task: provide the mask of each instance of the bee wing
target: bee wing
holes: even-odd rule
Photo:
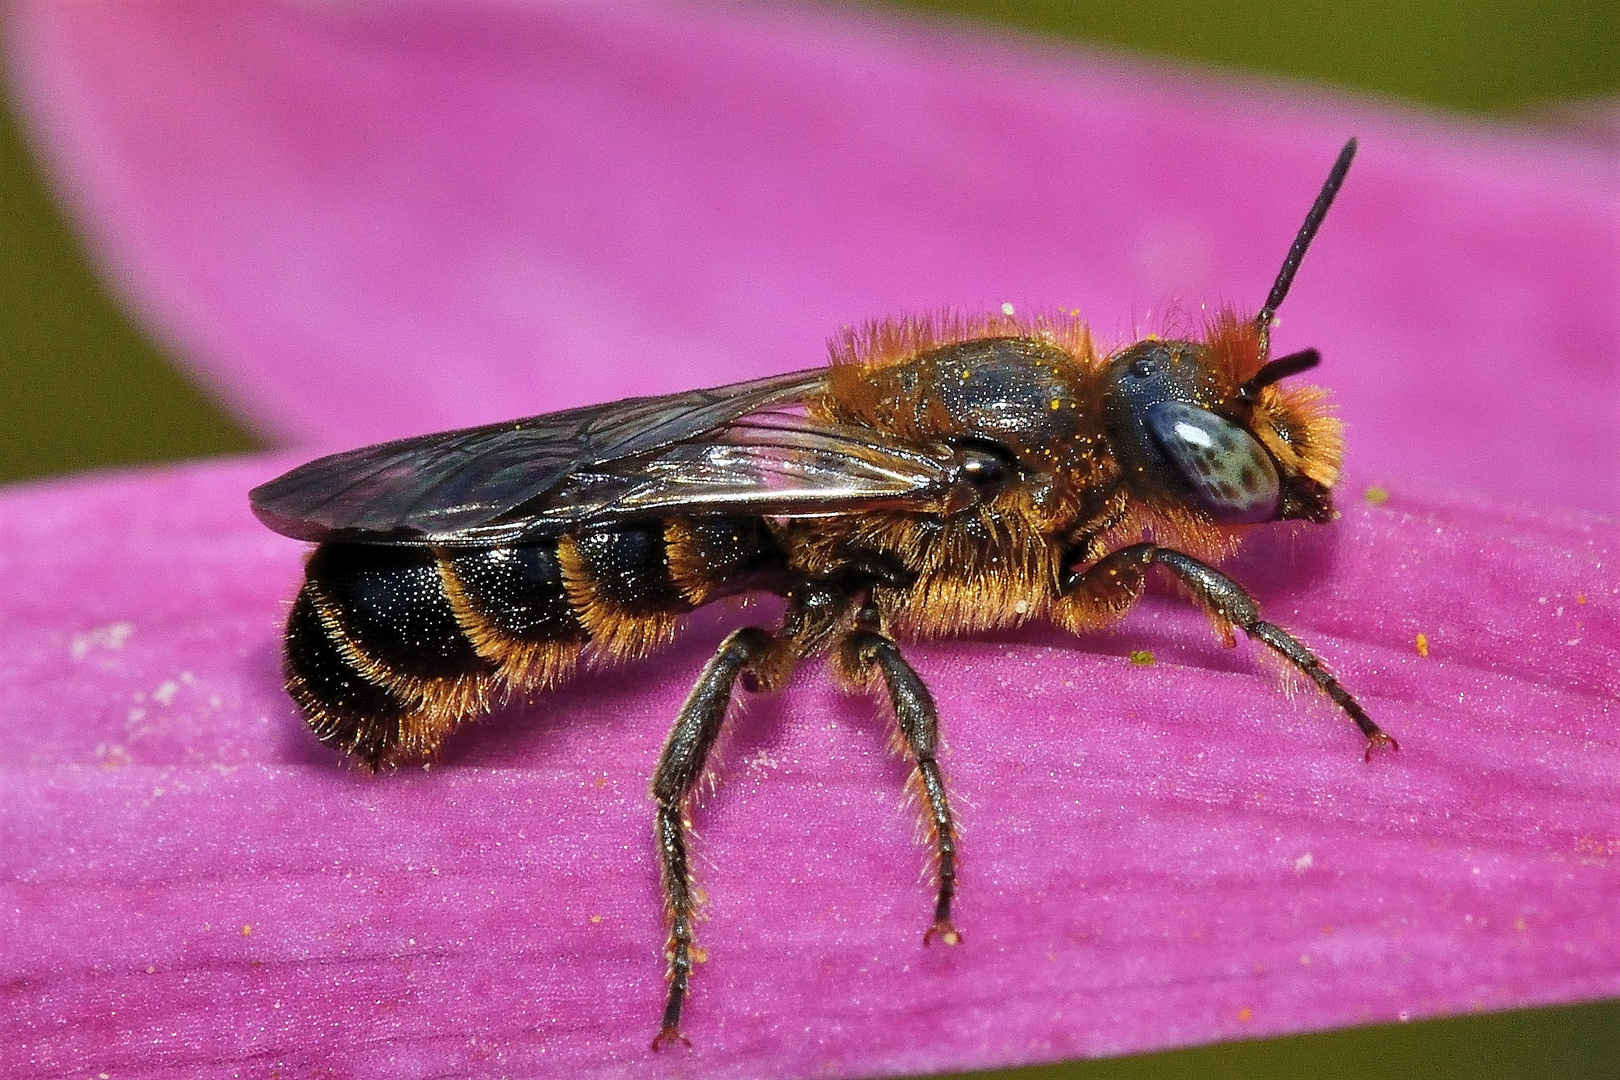
[[[825,389],[823,369],[664,396],[636,398],[494,425],[411,438],[320,458],[260,486],[249,494],[254,511],[269,528],[298,539],[414,544],[474,544],[516,540],[607,521],[656,516],[677,509],[708,513],[829,513],[886,499],[938,500],[953,480],[948,450],[929,452],[849,429],[771,410],[811,400]]]
[[[540,535],[568,528],[674,515],[735,514],[772,517],[817,517],[881,507],[949,512],[977,498],[960,467],[957,452],[943,445],[917,445],[894,440],[866,428],[820,422],[802,415],[773,412],[746,416],[700,438],[649,454],[578,471],[536,505],[520,509],[524,527]]]

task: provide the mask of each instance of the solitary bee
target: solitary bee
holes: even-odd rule
[[[1269,331],[1303,256],[1344,180],[1357,146],[1352,139],[1339,154],[1257,316],[1216,315],[1200,340],[1148,339],[1100,356],[1083,324],[1069,318],[908,319],[874,324],[833,341],[831,366],[669,396],[635,398],[489,426],[412,438],[318,459],[252,491],[253,510],[272,530],[316,544],[285,629],[285,682],[319,740],[375,768],[431,754],[457,726],[511,696],[558,685],[578,667],[638,659],[671,640],[684,613],[722,597],[763,590],[786,599],[780,626],[735,629],[720,645],[680,710],[651,782],[668,928],[668,996],[655,1046],[677,1039],[692,972],[696,900],[683,818],[740,678],[751,691],[781,688],[802,659],[825,653],[845,686],[886,692],[926,815],[938,888],[926,941],[959,942],[950,914],[957,885],[957,830],[939,761],[937,705],[896,642],[1048,620],[1077,633],[1117,621],[1141,594],[1149,567],[1164,566],[1208,612],[1229,643],[1234,625],[1281,655],[1328,694],[1374,747],[1397,747],[1307,647],[1262,616],[1250,595],[1211,565],[1234,552],[1247,525],[1283,520],[1330,521],[1344,443],[1321,389],[1278,383],[1319,363],[1315,349],[1270,359]]]

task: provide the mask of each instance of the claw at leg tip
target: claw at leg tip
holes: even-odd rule
[[[948,920],[940,919],[924,933],[924,944],[928,945],[937,936],[943,945],[952,946],[962,944],[962,936]]]
[[[1399,751],[1400,747],[1398,741],[1393,737],[1381,731],[1369,737],[1363,759],[1370,762],[1374,750],[1382,747],[1394,752]]]
[[[659,1051],[663,1045],[677,1041],[689,1049],[692,1045],[691,1041],[676,1028],[667,1026],[662,1028],[651,1044],[651,1050],[655,1052]]]

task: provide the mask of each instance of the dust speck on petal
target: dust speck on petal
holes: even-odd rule
[[[127,622],[118,622],[76,635],[71,639],[69,649],[71,657],[75,660],[82,660],[94,650],[101,649],[112,651],[121,650],[134,631],[133,625]]]

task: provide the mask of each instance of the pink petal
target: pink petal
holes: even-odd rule
[[[697,813],[707,910],[689,1055],[648,1052],[661,1000],[660,917],[646,781],[669,720],[706,653],[738,612],[705,614],[664,660],[594,677],[469,729],[432,771],[370,777],[345,769],[313,742],[277,684],[277,627],[300,574],[301,546],[266,533],[246,512],[242,491],[288,464],[284,457],[37,485],[0,496],[1,673],[0,1073],[192,1077],[250,1071],[394,1078],[443,1075],[856,1076],[973,1068],[1620,994],[1620,840],[1613,813],[1620,749],[1611,709],[1620,685],[1620,557],[1612,524],[1440,496],[1404,495],[1298,536],[1266,529],[1235,567],[1276,619],[1318,646],[1404,748],[1364,764],[1359,735],[1321,698],[1288,699],[1248,646],[1222,651],[1196,612],[1153,597],[1117,633],[1076,640],[1039,632],[911,649],[943,705],[948,771],[968,821],[958,949],[921,945],[930,905],[903,776],[871,703],[844,697],[813,667],[783,695],[752,701],[726,749],[722,785]],[[1152,648],[1156,666],[1132,666],[1127,652]]]
[[[1565,137],[1437,118],[1300,90],[1197,78],[959,29],[808,9],[443,0],[367,5],[237,3],[62,4],[36,0],[16,5],[9,39],[20,89],[81,218],[126,291],[219,393],[276,438],[332,447],[588,402],[816,365],[826,336],[848,321],[942,306],[1079,307],[1108,341],[1162,325],[1165,302],[1257,305],[1333,153],[1348,133],[1362,136],[1364,153],[1285,310],[1280,347],[1321,346],[1353,434],[1352,465],[1365,476],[1433,482],[1551,506],[1620,511],[1620,203],[1613,150]]]

